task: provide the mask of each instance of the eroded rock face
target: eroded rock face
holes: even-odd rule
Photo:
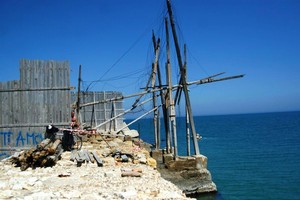
[[[215,184],[212,180],[210,172],[207,169],[207,157],[202,155],[189,157],[179,157],[175,160],[169,158],[168,154],[166,159],[165,157],[165,164],[160,165],[159,171],[161,172],[163,178],[170,181],[180,188],[184,193],[189,194],[196,193],[215,192],[218,190]]]
[[[114,141],[117,145],[114,147],[121,151],[134,154],[141,154],[145,151],[144,157],[148,159],[145,164],[138,162],[119,162],[110,156],[104,157],[102,154],[108,155],[108,147],[102,144],[101,148],[95,144],[84,145],[83,148],[89,148],[86,150],[96,150],[104,162],[103,167],[98,167],[96,163],[84,163],[78,168],[76,162],[70,161],[70,152],[63,152],[61,161],[60,159],[55,166],[46,168],[27,169],[27,171],[21,171],[19,167],[14,167],[11,163],[6,160],[0,162],[0,197],[6,199],[98,199],[188,199],[180,189],[172,183],[162,178],[160,173],[146,163],[155,163],[149,161],[149,152],[128,142],[121,143],[120,141]],[[122,172],[131,171],[141,173],[141,177],[134,177],[128,176],[122,177]],[[102,146],[106,148],[104,151]]]

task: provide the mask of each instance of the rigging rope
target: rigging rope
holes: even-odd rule
[[[118,58],[100,78],[91,82],[87,87],[86,90],[87,91],[91,89],[92,89],[95,84],[96,83],[101,82],[104,76],[108,74],[125,56],[132,50],[145,35],[149,32],[150,26],[148,26],[144,31],[130,47]],[[167,10],[165,6],[162,10],[161,14],[160,12],[158,19],[159,17],[161,20],[161,15],[164,15],[165,17],[166,10]],[[155,23],[154,21],[152,24]]]

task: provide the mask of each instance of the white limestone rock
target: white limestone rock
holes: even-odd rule
[[[40,191],[40,192],[33,193],[29,195],[24,197],[24,200],[42,200],[40,199],[45,200],[51,200],[52,196],[53,198],[54,196],[53,194],[48,192],[44,192]]]
[[[13,191],[11,190],[2,190],[0,194],[0,197],[1,195],[3,199],[8,199],[13,197],[14,195],[13,196]]]

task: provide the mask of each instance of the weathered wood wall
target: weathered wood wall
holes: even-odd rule
[[[37,144],[43,139],[45,128],[47,125],[52,123],[59,126],[65,126],[70,124],[70,113],[71,109],[70,104],[70,69],[68,61],[59,62],[55,61],[27,60],[20,60],[20,80],[0,83],[0,148],[3,150],[13,148],[20,148],[29,147]],[[0,158],[8,153],[4,151],[0,151]]]
[[[90,106],[83,107],[80,112],[81,112],[81,118],[82,122],[89,126],[94,127],[98,125],[119,114],[124,112],[123,104],[123,100],[119,100],[117,101],[97,104]],[[90,102],[101,101],[123,96],[121,92],[109,91],[105,91],[103,92],[87,92],[81,93],[80,98],[81,104],[89,103]],[[98,129],[105,131],[115,131],[123,127],[123,116],[120,116],[106,124],[99,127]],[[72,97],[71,98],[74,103],[77,99],[77,93],[71,93]]]
[[[7,156],[12,150],[28,148],[34,146],[44,139],[44,135],[45,127],[50,124],[60,127],[69,127],[71,119],[70,115],[73,103],[77,101],[77,93],[71,93],[70,80],[70,69],[68,61],[59,62],[55,61],[29,60],[20,60],[20,80],[4,82],[0,83],[0,159]],[[84,123],[93,127],[123,112],[123,99],[118,101],[94,105],[82,108],[80,112]],[[80,94],[81,98],[81,104],[123,96],[121,92],[86,92]],[[123,117],[121,116],[98,128],[102,131],[115,131],[123,126]]]

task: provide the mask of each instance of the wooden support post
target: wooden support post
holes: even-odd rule
[[[152,36],[155,52],[155,60],[153,64],[152,65],[152,75],[151,84],[151,88],[154,89],[155,84],[156,80],[156,76],[158,67],[158,60],[160,48],[160,39],[157,40],[157,43],[155,37],[154,32],[152,32]],[[159,136],[157,124],[158,118],[158,112],[157,108],[154,112],[154,116],[153,120],[154,126],[155,144],[156,148],[159,146]],[[157,105],[156,93],[153,93],[153,106],[154,108],[158,106]]]
[[[147,91],[149,87],[150,82],[152,82],[151,86],[152,84],[154,87],[156,76],[156,68],[153,67],[153,64],[152,66],[152,71],[151,75],[148,80],[145,88],[145,91]],[[136,107],[136,106],[144,94],[141,93],[138,98],[137,98],[132,106],[132,107]],[[157,51],[156,50],[156,46],[155,49],[155,59],[157,58],[158,60],[158,53],[156,56],[156,52],[159,52]],[[154,36],[154,32],[152,32],[153,34]],[[153,62],[156,63],[156,62],[157,61]],[[159,47],[159,44],[158,45]]]
[[[113,118],[113,114],[114,106],[113,102],[111,102],[111,109],[110,114],[110,118]],[[112,127],[114,123],[114,121],[110,121],[109,131],[111,132],[112,131]],[[115,132],[115,129],[114,130]]]
[[[157,122],[156,120],[157,126],[157,143],[155,148],[157,149],[155,150],[159,150],[160,148],[160,139],[161,141],[160,134],[160,130],[161,132],[160,125],[160,112],[158,108],[157,113]]]
[[[181,56],[180,49],[178,42],[173,15],[172,11],[171,6],[170,0],[167,0],[168,13],[169,13],[170,20],[175,46],[178,61],[181,74],[183,89],[185,97],[186,105],[189,114],[189,118],[193,136],[193,141],[195,152],[196,155],[200,155],[199,147],[198,145],[197,134],[195,128],[195,127],[191,105],[187,87],[187,82],[184,75],[184,69]]]
[[[115,101],[112,102],[113,106],[113,116],[111,118],[115,117],[116,115],[116,108]],[[118,127],[117,126],[117,118],[114,118],[114,131],[116,131]]]
[[[172,101],[172,82],[171,75],[170,56],[170,46],[169,37],[168,20],[169,19],[165,18],[166,37],[166,49],[167,53],[166,72],[167,87],[168,86],[167,94],[165,98],[168,100],[166,100],[167,112],[167,118],[166,116],[167,125],[165,125],[166,129],[166,145],[167,153],[170,153],[171,145],[171,139],[170,141],[171,135],[171,130],[172,130],[170,121],[171,119],[171,112],[172,108],[171,105],[173,104]]]
[[[107,118],[106,107],[106,102],[103,103],[104,115],[104,119],[106,122]],[[106,100],[106,94],[104,90],[103,95],[104,100]],[[105,125],[105,129],[103,130],[107,131],[107,125]]]
[[[95,105],[93,105],[92,108],[92,112],[91,117],[90,126],[93,127],[93,123],[95,114]]]
[[[78,116],[76,116],[79,123],[79,126],[81,126],[82,122],[81,123],[80,108],[80,93],[81,87],[80,89],[81,83],[81,64],[79,67],[78,85],[77,97],[76,108],[76,115]]]
[[[157,112],[159,111],[155,110],[153,113],[153,122],[154,128],[155,144],[156,148],[158,145],[158,129],[157,124],[158,114]],[[152,93],[152,99],[153,107],[156,107],[157,105],[156,93]],[[152,66],[152,70],[154,70],[154,65],[155,65],[153,62]],[[155,81],[154,79],[154,83],[152,80],[152,84],[153,86],[151,87],[155,86],[153,85],[155,82]]]
[[[164,120],[166,135],[169,135],[169,129],[168,114],[167,110],[166,99],[164,91],[162,89],[162,80],[161,76],[160,67],[161,66],[157,65],[157,71],[158,75],[159,87],[161,90],[158,92],[160,92],[162,107],[163,112]],[[156,146],[156,150],[159,150],[160,148],[160,139],[161,141],[160,132],[160,122],[159,118],[158,116],[157,122],[157,130],[158,132],[157,137],[157,141],[158,141]],[[157,49],[157,44],[153,33],[153,38],[154,50]],[[159,117],[159,109],[158,111],[158,115]]]
[[[168,152],[167,150],[167,153],[174,153],[174,155],[175,159],[178,154],[177,145],[177,134],[176,119],[176,115],[174,103],[172,95],[172,82],[171,75],[170,56],[170,51],[169,36],[168,21],[166,17],[165,21],[166,25],[167,45],[166,44],[167,50],[167,63],[166,67],[167,75],[168,95],[169,106],[168,107],[169,118],[170,128],[170,132],[169,141],[171,146],[171,137],[173,140],[174,152],[172,152],[172,148],[170,145],[170,151]]]
[[[97,125],[97,111],[101,112],[99,111],[101,110],[97,110],[97,108],[94,114],[94,119],[95,125],[97,128],[98,123]],[[95,92],[93,92],[93,97],[94,103],[96,101],[95,96]],[[105,119],[105,114],[104,117]],[[96,105],[92,105],[94,106]],[[98,107],[99,109],[99,106]],[[94,108],[95,107],[93,107],[93,108]]]
[[[187,107],[186,109],[186,134],[187,150],[187,155],[189,156],[191,155],[190,150],[190,130],[189,115]],[[186,81],[187,79],[187,63],[186,48],[186,44],[184,44],[184,66]]]

